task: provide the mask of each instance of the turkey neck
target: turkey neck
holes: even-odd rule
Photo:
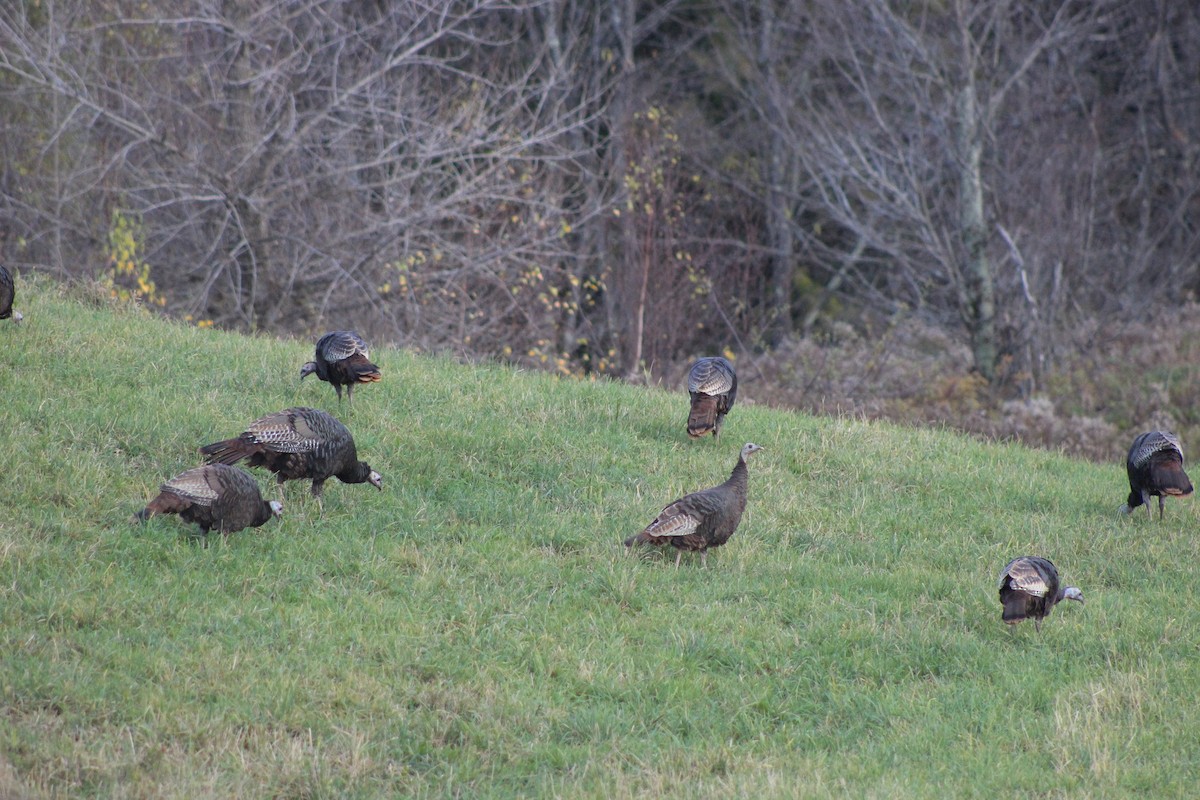
[[[748,468],[745,460],[739,456],[739,460],[726,482],[716,489],[717,494],[724,496],[715,513],[705,524],[707,537],[712,539],[710,545],[715,546],[722,544],[732,536],[747,505]]]
[[[269,501],[263,501],[256,513],[254,519],[251,523],[250,527],[258,527],[270,520],[273,515],[273,511],[270,505]]]
[[[370,467],[366,462],[360,461],[354,461],[350,467],[335,475],[338,479],[344,483],[350,484],[363,483],[367,481],[371,471]]]
[[[748,465],[744,458],[740,457],[725,485],[734,490],[738,497],[741,505],[744,506],[746,497],[746,493],[748,482]]]

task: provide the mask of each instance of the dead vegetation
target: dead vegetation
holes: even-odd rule
[[[1134,434],[1159,427],[1176,431],[1185,443],[1200,440],[1200,374],[1193,355],[1200,336],[1200,306],[1192,302],[1177,309],[1158,310],[1152,317],[1121,323],[1083,325],[1063,334],[1059,350],[1074,354],[1044,368],[1036,386],[1027,374],[1011,374],[1005,384],[990,384],[971,369],[971,355],[962,340],[912,318],[893,323],[886,330],[864,334],[846,325],[834,326],[826,335],[786,343],[774,351],[738,360],[745,396],[774,405],[796,407],[818,414],[844,414],[924,426],[944,426],[995,440],[1011,440],[1100,462],[1121,461]]]

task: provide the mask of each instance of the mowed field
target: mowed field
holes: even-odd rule
[[[17,286],[24,324],[0,323],[0,797],[853,798],[1194,796],[1200,775],[1200,622],[1196,501],[1168,501],[1166,521],[1118,517],[1127,489],[1121,452],[1104,466],[951,434],[755,407],[753,370],[743,368],[741,394],[719,441],[686,439],[686,393],[560,378],[373,347],[384,382],[360,388],[350,413],[326,383],[297,379],[312,343],[248,337],[164,322],[39,280]],[[130,522],[163,480],[198,463],[197,446],[237,434],[254,418],[295,404],[326,409],[346,422],[385,489],[328,482],[321,512],[303,482],[286,485],[284,516],[257,529],[201,541],[176,517]],[[750,462],[749,507],[738,533],[701,568],[693,556],[675,570],[673,551],[629,558],[620,543],[679,495],[724,481],[746,440],[767,448]],[[1059,605],[1037,635],[1031,623],[1002,625],[995,581],[1003,564],[1018,554],[1047,555],[1088,602]],[[274,497],[273,478],[256,470],[262,488]]]

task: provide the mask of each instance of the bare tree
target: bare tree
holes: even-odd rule
[[[853,0],[834,4],[773,4],[750,16],[739,2],[726,4],[744,59],[735,47],[722,50],[726,73],[742,90],[760,126],[765,175],[763,196],[786,210],[765,210],[768,219],[792,218],[792,235],[824,270],[829,290],[843,288],[887,314],[905,306],[936,316],[955,308],[971,342],[977,370],[993,378],[1000,348],[996,330],[996,260],[1006,252],[995,230],[992,170],[1005,143],[997,134],[1036,70],[1051,69],[1055,59],[1086,43],[1104,17],[1103,4],[987,2],[956,1],[947,6],[901,5],[879,0]],[[777,192],[781,142],[799,162],[807,181],[786,183],[794,191],[787,199]],[[748,82],[740,65],[762,52],[774,53]],[[779,73],[791,73],[790,94],[781,98]],[[779,258],[789,256],[777,243],[773,250]]]
[[[554,337],[562,317],[550,289],[581,284],[568,231],[585,226],[607,205],[606,188],[581,193],[605,84],[573,61],[594,56],[594,43],[573,4],[543,0],[414,0],[393,4],[323,0],[250,4],[229,0],[198,0],[177,6],[168,18],[138,3],[109,0],[102,4],[62,0],[45,4],[17,4],[0,11],[0,72],[12,88],[4,102],[32,110],[12,163],[37,166],[6,190],[5,202],[24,227],[25,258],[77,276],[103,263],[108,209],[139,217],[146,239],[142,253],[174,311],[239,327],[301,330],[351,322],[392,340],[473,351],[486,338],[522,352]]]
[[[911,313],[963,332],[979,373],[1005,381],[1054,357],[1071,317],[1144,308],[1199,288],[1200,238],[1193,174],[1200,135],[1200,10],[1161,0],[1143,8],[1116,0],[952,0],[949,5],[863,0],[627,0],[602,5],[575,0],[266,0],[187,0],[165,10],[130,0],[19,0],[0,7],[0,244],[8,261],[72,276],[102,276],[131,261],[122,289],[152,293],[174,313],[229,326],[305,333],[350,324],[387,341],[583,370],[637,374],[700,351],[769,346],[815,329],[825,316]]]

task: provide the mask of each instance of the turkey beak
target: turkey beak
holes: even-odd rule
[[[372,471],[368,477],[368,481],[379,490],[382,491],[382,479],[380,475],[376,472]]]

